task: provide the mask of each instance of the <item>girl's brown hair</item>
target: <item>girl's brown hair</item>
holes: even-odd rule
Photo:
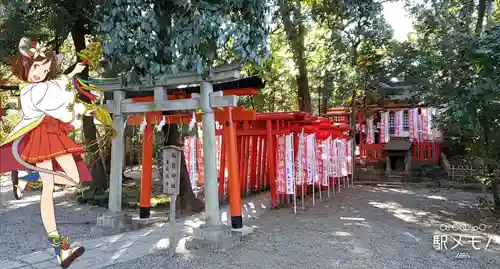
[[[50,61],[50,69],[43,81],[51,80],[56,78],[57,74],[57,62],[56,53],[52,51],[48,52],[45,52],[45,57],[38,57],[34,59],[30,57],[27,57],[18,52],[11,60],[11,70],[12,74],[19,78],[21,80],[25,82],[29,82],[28,75],[29,75],[29,71],[34,62],[41,62],[44,64]]]

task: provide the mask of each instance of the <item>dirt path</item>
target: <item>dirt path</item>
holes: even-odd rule
[[[435,191],[428,189],[400,189],[365,187],[357,187],[340,193],[329,199],[294,215],[290,208],[273,210],[250,223],[257,226],[257,231],[237,247],[227,252],[204,255],[193,252],[172,258],[156,254],[125,263],[115,265],[107,268],[112,269],[141,268],[228,268],[290,268],[294,269],[315,268],[338,268],[413,269],[500,268],[500,233],[488,229],[483,232],[462,232],[464,246],[450,250],[454,245],[450,234],[440,232],[440,228],[449,227],[453,224],[460,224],[463,219],[461,214],[474,210],[477,194],[450,190]],[[448,236],[448,250],[438,251],[433,248],[433,235]],[[474,250],[467,241],[473,235],[483,242],[474,244],[482,250]],[[456,253],[466,253],[471,257],[467,259],[455,259]],[[483,249],[488,238],[492,239],[487,250]]]
[[[15,200],[12,191],[12,184],[9,177],[4,176],[0,178],[0,260],[4,259],[8,260],[11,255],[20,255],[29,253],[50,247],[40,217],[40,193],[36,190],[19,200]],[[106,232],[95,227],[96,219],[99,214],[105,211],[105,209],[74,203],[70,191],[59,191],[54,193],[55,201],[54,201],[56,217],[58,222],[58,228],[62,234],[69,236],[71,240],[95,238],[106,234]]]

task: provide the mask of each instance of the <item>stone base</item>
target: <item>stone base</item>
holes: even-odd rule
[[[242,228],[238,229],[231,228],[233,229],[230,230],[234,233],[232,234],[239,234],[241,236],[245,236],[250,234],[254,232],[254,228],[249,226],[244,225]]]
[[[193,236],[186,241],[186,249],[198,249],[202,248],[212,250],[227,250],[235,246],[240,242],[242,237],[251,233],[255,230],[251,227],[245,226],[240,229],[232,229],[226,225],[222,225],[219,227],[213,228],[204,226],[194,229]]]
[[[120,232],[134,229],[134,222],[132,221],[132,217],[126,214],[120,214],[106,213],[103,215],[98,217],[97,220],[97,227],[102,228],[107,230],[118,231]]]

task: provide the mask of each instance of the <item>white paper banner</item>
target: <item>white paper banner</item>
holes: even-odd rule
[[[190,146],[189,144],[190,150],[190,175],[191,186],[193,190],[196,190],[197,186],[198,178],[198,173],[196,153],[197,153],[196,146],[196,140],[197,140],[196,136],[192,136],[190,140]]]
[[[375,131],[373,119],[371,116],[367,121],[367,143],[370,144],[374,144],[375,142]]]
[[[322,185],[324,186],[328,186],[329,181],[328,174],[329,153],[328,142],[327,140],[323,140],[321,143],[322,161],[323,167],[323,180]]]
[[[314,181],[315,177],[315,166],[314,164],[316,160],[315,143],[315,135],[313,134],[309,134],[311,135],[307,135],[307,144],[306,148],[307,152],[306,158],[307,156],[307,183],[308,185],[312,185]]]
[[[294,161],[293,154],[294,156],[293,149],[293,133],[292,133],[285,136],[285,160],[286,160],[285,164],[286,172],[286,193],[289,194],[293,194],[295,193],[294,182]]]
[[[303,184],[304,170],[304,165],[303,161],[305,152],[304,147],[305,147],[304,138],[304,134],[302,131],[299,136],[298,151],[296,161],[296,169],[297,167],[296,174],[296,183],[297,185],[301,185]]]
[[[397,112],[399,116],[398,117],[399,122],[398,125],[397,136],[403,136],[404,128],[404,112],[405,111],[401,110]]]
[[[352,139],[347,142],[347,154],[348,170],[348,174],[352,174],[352,148],[354,140]]]
[[[346,176],[348,175],[347,171],[347,167],[346,144],[346,140],[342,139],[341,141],[340,139],[340,149],[339,154],[341,172],[341,176]]]
[[[339,177],[339,169],[338,150],[338,139],[334,139],[333,142],[332,148],[333,152],[332,151],[333,160],[332,165],[333,173],[333,177],[335,178]]]

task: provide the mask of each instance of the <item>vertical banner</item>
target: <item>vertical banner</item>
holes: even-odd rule
[[[291,134],[287,134],[285,137],[285,146],[286,150],[285,154],[286,164],[285,163],[286,171],[286,194],[294,194],[295,192],[294,175],[294,161],[293,142],[293,138],[294,134],[292,132]]]
[[[400,120],[398,111],[392,111],[394,114],[394,123],[395,127],[394,130],[394,134],[392,134],[390,135],[398,136]]]
[[[248,149],[246,153],[247,166],[245,178],[246,185],[245,190],[246,188],[247,194],[251,189],[252,191],[253,186],[251,186],[251,182],[252,172],[255,168],[256,167],[252,167],[252,162],[250,161],[252,158],[252,154],[255,149],[254,139],[251,136],[247,141]]]
[[[380,132],[381,140],[380,142],[382,143],[386,143],[390,140],[389,127],[389,112],[386,111],[381,113],[381,128]]]
[[[322,141],[318,141],[320,140],[316,141],[317,146],[316,153],[316,173],[315,184],[319,185],[320,186],[324,183],[323,178],[324,169],[323,162],[323,145]]]
[[[265,184],[266,180],[265,179],[267,173],[265,173],[265,164],[267,161],[266,155],[264,154],[265,150],[264,148],[265,146],[265,139],[264,137],[260,137],[259,143],[260,147],[259,156],[260,163],[258,164],[259,174],[258,183],[259,181],[259,190],[261,190],[266,187]]]
[[[217,175],[220,175],[221,159],[221,151],[222,141],[222,137],[223,136],[220,135],[216,136],[216,159]],[[218,179],[221,180],[223,179]]]
[[[329,177],[328,173],[329,159],[329,153],[330,153],[328,145],[328,139],[321,141],[321,160],[322,166],[321,168],[323,172],[322,175],[322,186],[328,186],[329,180],[328,182]]]
[[[285,183],[286,185],[286,180],[285,153],[286,150],[285,145],[285,136],[283,135],[278,135],[277,138],[277,158],[276,162],[277,166],[276,169],[277,173],[276,177],[277,193],[280,194],[286,194]]]
[[[304,182],[304,174],[305,176],[304,170],[306,158],[305,157],[305,139],[304,134],[305,133],[301,132],[298,139],[299,139],[298,147],[297,151],[296,164],[297,171],[296,169],[296,185],[302,185]]]
[[[331,135],[327,140],[328,161],[327,171],[329,179],[333,177],[333,158],[334,160],[333,152],[332,147],[333,149],[333,141]]]
[[[379,133],[380,135],[380,139],[379,143],[384,143],[385,139],[385,125],[386,127],[385,118],[385,112],[381,112],[380,115],[380,129]]]
[[[340,141],[340,148],[339,152],[340,154],[339,158],[341,163],[340,165],[341,169],[341,176],[345,176],[344,177],[348,175],[347,168],[347,150],[346,148],[347,140],[343,139],[341,140]]]
[[[352,139],[351,139],[347,141],[347,166],[348,174],[352,174],[352,168],[353,170],[352,163],[352,152],[354,140]]]
[[[184,140],[184,156],[187,170],[189,178],[192,184],[191,165],[191,139],[190,137],[186,137]]]
[[[196,154],[197,164],[198,174],[197,181],[198,179],[197,185],[200,186],[204,184],[204,166],[203,155],[204,157],[203,148],[203,141],[202,137],[201,137],[192,140],[195,140],[196,148]]]
[[[335,179],[336,178],[340,177],[339,169],[338,154],[338,139],[334,139],[332,144],[332,175]]]
[[[414,141],[419,142],[420,142],[420,131],[421,133],[419,122],[418,108],[414,108],[413,111],[413,116],[414,134]]]
[[[433,122],[435,115],[435,108],[431,107],[429,107],[428,110],[428,135],[427,140],[432,141],[433,141]]]
[[[421,108],[422,127],[422,135],[421,142],[422,142],[428,139],[429,133],[429,131],[428,126],[429,128],[428,121],[428,108]]]
[[[396,113],[398,113],[399,122],[397,131],[397,135],[399,136],[403,136],[404,128],[404,111],[402,110],[400,110]]]
[[[367,129],[368,133],[368,138],[367,136],[368,142],[367,140],[368,144],[375,144],[375,129],[373,116],[368,119]]]
[[[408,117],[409,133],[409,137],[410,141],[413,141],[414,139],[414,135],[415,131],[413,117],[414,109],[409,109],[408,112]]]
[[[315,169],[314,164],[316,159],[315,148],[315,136],[314,134],[311,134],[307,135],[307,141],[306,148],[307,152],[306,155],[307,167],[307,184],[311,186],[314,182],[315,174],[314,167]]]
[[[189,160],[189,165],[187,165],[187,166],[189,170],[189,176],[191,184],[192,189],[195,190],[197,189],[198,183],[197,155],[196,150],[197,152],[196,143],[197,139],[195,135],[191,137],[187,138],[188,142]]]

